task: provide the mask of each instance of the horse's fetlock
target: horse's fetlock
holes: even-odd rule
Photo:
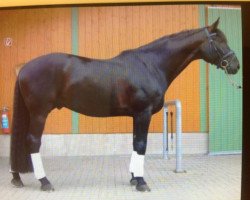
[[[147,145],[145,141],[136,141],[135,143],[135,147],[134,145],[136,152],[140,155],[145,155],[146,149],[146,145]]]

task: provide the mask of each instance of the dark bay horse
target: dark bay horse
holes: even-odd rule
[[[229,48],[225,35],[217,27],[219,23],[219,19],[211,25],[203,28],[185,31],[158,39],[148,44],[135,49],[125,51],[112,59],[104,60],[93,59],[61,53],[55,53],[42,56],[30,61],[21,69],[16,82],[14,100],[13,127],[11,141],[11,171],[13,175],[12,184],[18,187],[24,186],[18,173],[34,172],[35,176],[41,183],[41,189],[48,191],[55,189],[46,177],[39,152],[43,130],[47,116],[53,109],[65,107],[82,114],[95,117],[124,116],[133,117],[133,151],[129,168],[132,175],[130,183],[136,185],[136,189],[140,191],[146,191],[150,190],[143,177],[144,159],[147,143],[147,137],[151,116],[161,110],[163,106],[165,93],[171,83],[193,60],[202,59],[222,69],[228,74],[235,74],[239,69],[239,62],[234,52]]]

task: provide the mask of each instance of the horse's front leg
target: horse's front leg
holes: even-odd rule
[[[137,114],[133,117],[133,152],[131,158],[129,169],[132,175],[132,178],[130,182],[132,185],[136,185],[136,189],[139,191],[150,191],[150,189],[145,181],[143,177],[144,175],[144,160],[146,151],[148,130],[151,118],[151,111],[149,110],[144,111],[144,112]]]

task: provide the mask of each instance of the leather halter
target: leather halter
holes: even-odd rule
[[[215,36],[218,34],[216,33],[209,33],[209,32],[206,27],[205,32],[207,36],[209,41],[210,51],[211,53],[213,49],[217,54],[219,58],[220,59],[216,62],[215,63],[217,66],[217,68],[221,68],[225,70],[226,70],[229,65],[230,65],[232,61],[235,56],[235,55],[234,51],[230,50],[229,52],[225,53],[224,52],[221,48],[218,48],[215,44],[214,39],[213,41],[213,36]],[[228,60],[230,59],[226,59],[230,57],[232,59]],[[210,52],[210,57],[212,57]]]
[[[217,33],[212,33],[210,34],[206,27],[205,32],[207,36],[209,41],[210,51],[211,52],[212,50],[213,49],[217,54],[219,58],[220,59],[216,62],[215,63],[217,67],[217,68],[221,68],[225,70],[226,74],[231,85],[238,89],[242,89],[242,86],[234,82],[231,78],[228,73],[227,68],[231,63],[232,61],[236,56],[234,52],[235,51],[230,50],[230,51],[224,54],[224,51],[220,48],[216,47],[215,43],[212,37],[217,35]],[[209,53],[210,55],[208,56],[212,57],[211,54],[211,53]],[[228,59],[227,58],[231,58],[228,62]]]

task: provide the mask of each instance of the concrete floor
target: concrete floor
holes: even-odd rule
[[[145,179],[150,187],[152,192],[141,193],[136,191],[134,187],[129,184],[130,175],[128,171],[130,156],[119,156],[95,156],[73,157],[47,157],[43,158],[47,176],[55,188],[55,192],[44,192],[40,191],[40,183],[34,178],[33,174],[25,174],[21,176],[25,186],[24,188],[15,188],[10,184],[11,176],[8,172],[8,158],[0,157],[0,199],[3,200],[51,200],[70,200],[86,200],[134,200],[198,200],[240,200],[241,175],[241,155],[213,156],[201,155],[197,156],[183,156],[184,169],[188,172],[178,174],[174,173],[175,165],[175,159],[173,156],[168,160],[163,160],[160,155],[147,155],[145,163]]]

